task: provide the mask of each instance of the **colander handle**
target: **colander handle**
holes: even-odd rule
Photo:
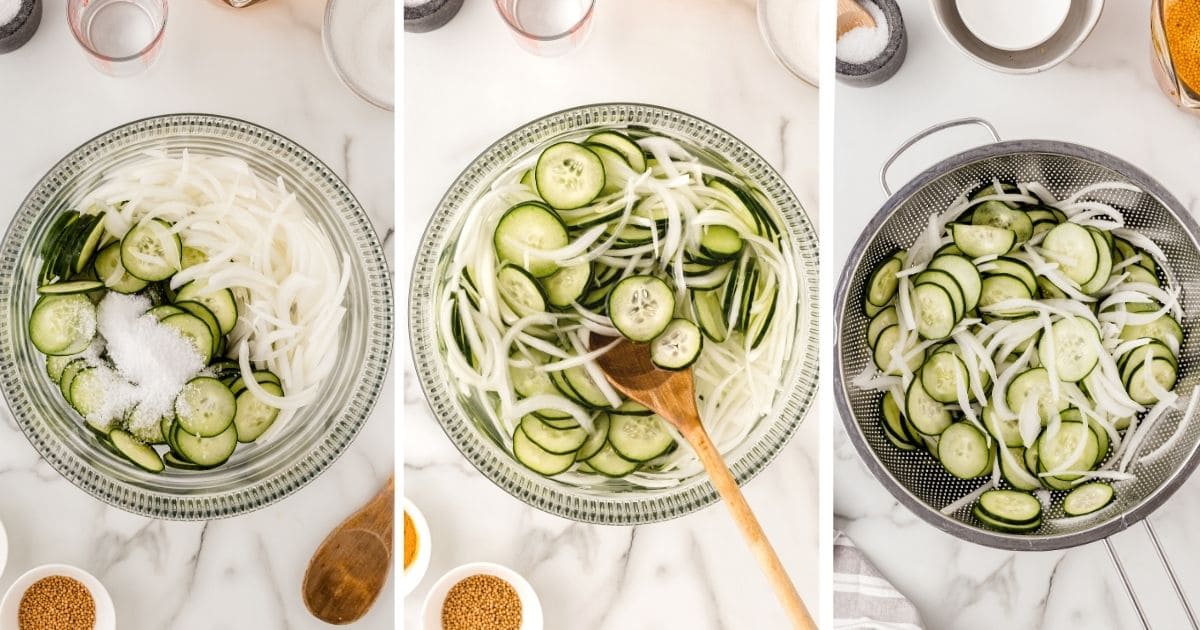
[[[1195,630],[1200,629],[1197,618],[1170,562],[1148,517],[1142,523],[1152,543],[1189,621],[1191,627]],[[1134,607],[1140,622],[1145,630],[1151,629],[1144,610],[1128,575],[1115,549],[1111,538],[1105,538],[1104,541],[1110,557],[1115,566]]]
[[[995,142],[1000,142],[1000,137],[996,129],[990,122],[978,117],[965,117],[936,124],[916,134],[903,143],[882,166],[880,173],[880,184],[887,195],[891,196],[893,192],[889,185],[887,176],[890,168],[901,155],[915,144],[929,136],[947,129],[972,124],[978,125],[986,129],[990,134]]]

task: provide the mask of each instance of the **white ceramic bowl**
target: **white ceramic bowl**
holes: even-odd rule
[[[84,584],[90,592],[95,603],[96,613],[95,630],[116,630],[114,605],[108,592],[99,580],[82,569],[73,566],[60,564],[47,564],[35,568],[20,576],[8,589],[0,606],[0,630],[19,630],[18,621],[18,613],[21,599],[27,589],[40,579],[56,575],[60,575],[72,578]]]
[[[958,9],[958,0],[930,0],[931,8],[940,30],[954,45],[976,62],[991,69],[1007,73],[1026,74],[1048,70],[1065,60],[1078,49],[1091,33],[1099,20],[1104,6],[1104,0],[1071,0],[1069,8],[1059,28],[1047,39],[1041,43],[1025,50],[1003,50],[982,40],[968,27]],[[996,4],[1008,6],[1007,0],[996,0]]]
[[[480,574],[496,576],[511,584],[519,596],[522,607],[522,622],[519,630],[543,630],[543,619],[541,605],[536,593],[525,578],[511,569],[494,563],[479,562],[462,565],[451,570],[441,577],[430,590],[423,603],[421,617],[420,630],[442,630],[441,617],[444,602],[450,589],[460,581],[470,576]]]
[[[1006,0],[999,2],[992,0],[956,0],[956,7],[963,22],[974,35],[985,43],[1000,50],[1012,51],[1027,50],[1045,43],[1063,26],[1071,6],[1071,0]]]
[[[407,596],[419,585],[428,569],[432,553],[432,540],[428,524],[423,514],[410,499],[405,498],[403,504],[404,511],[408,514],[412,521],[417,534],[417,553],[411,566],[403,570],[403,595]]]

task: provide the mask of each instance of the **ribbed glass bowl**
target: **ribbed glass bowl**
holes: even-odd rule
[[[244,121],[209,115],[180,114],[151,118],[129,123],[89,140],[54,166],[21,204],[0,245],[0,387],[17,424],[44,459],[68,480],[106,503],[134,513],[163,519],[202,520],[237,515],[279,501],[318,476],[348,447],[371,412],[383,386],[389,364],[394,324],[391,279],[381,244],[367,216],[346,185],[327,166],[302,147],[272,131]],[[228,464],[206,471],[182,471],[170,468],[159,474],[145,472],[100,446],[45,373],[45,360],[28,339],[28,317],[36,298],[40,261],[36,252],[55,216],[72,208],[99,180],[106,170],[134,160],[148,148],[240,157],[267,180],[281,177],[340,252],[346,253],[352,269],[346,299],[347,312],[340,330],[338,364],[325,383],[317,402],[299,411],[288,430],[268,444],[240,445]]]
[[[781,388],[775,414],[759,421],[745,441],[725,457],[740,484],[761,471],[790,440],[812,404],[818,385],[817,339],[818,245],[816,233],[804,209],[782,178],[761,156],[727,132],[703,120],[675,110],[640,104],[599,104],[565,110],[528,123],[497,141],[467,167],[439,203],[419,245],[414,265],[409,298],[410,334],[417,374],[436,419],[457,448],[487,478],[522,501],[539,509],[578,521],[614,524],[638,524],[678,517],[712,503],[717,497],[705,475],[696,475],[669,489],[649,490],[618,480],[598,478],[594,485],[574,485],[538,474],[519,464],[483,423],[487,401],[459,394],[445,366],[445,349],[438,337],[435,298],[444,280],[454,245],[473,204],[499,174],[524,157],[535,154],[564,136],[602,127],[636,127],[675,139],[693,152],[721,165],[767,195],[779,212],[786,235],[783,243],[794,252],[802,302],[794,336],[799,346],[786,373],[779,375]]]

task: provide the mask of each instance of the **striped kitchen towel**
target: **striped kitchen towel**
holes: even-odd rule
[[[850,630],[924,630],[919,614],[913,604],[892,586],[843,532],[835,532],[833,566],[834,628]]]

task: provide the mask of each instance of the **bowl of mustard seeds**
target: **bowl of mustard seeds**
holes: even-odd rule
[[[61,564],[49,564],[34,568],[18,578],[7,591],[0,605],[0,630],[116,630],[115,610],[108,592],[98,579],[80,568]]]
[[[501,565],[481,562],[463,565],[449,571],[436,582],[425,599],[422,611],[421,630],[543,630],[543,620],[540,602],[533,588],[519,573]]]

